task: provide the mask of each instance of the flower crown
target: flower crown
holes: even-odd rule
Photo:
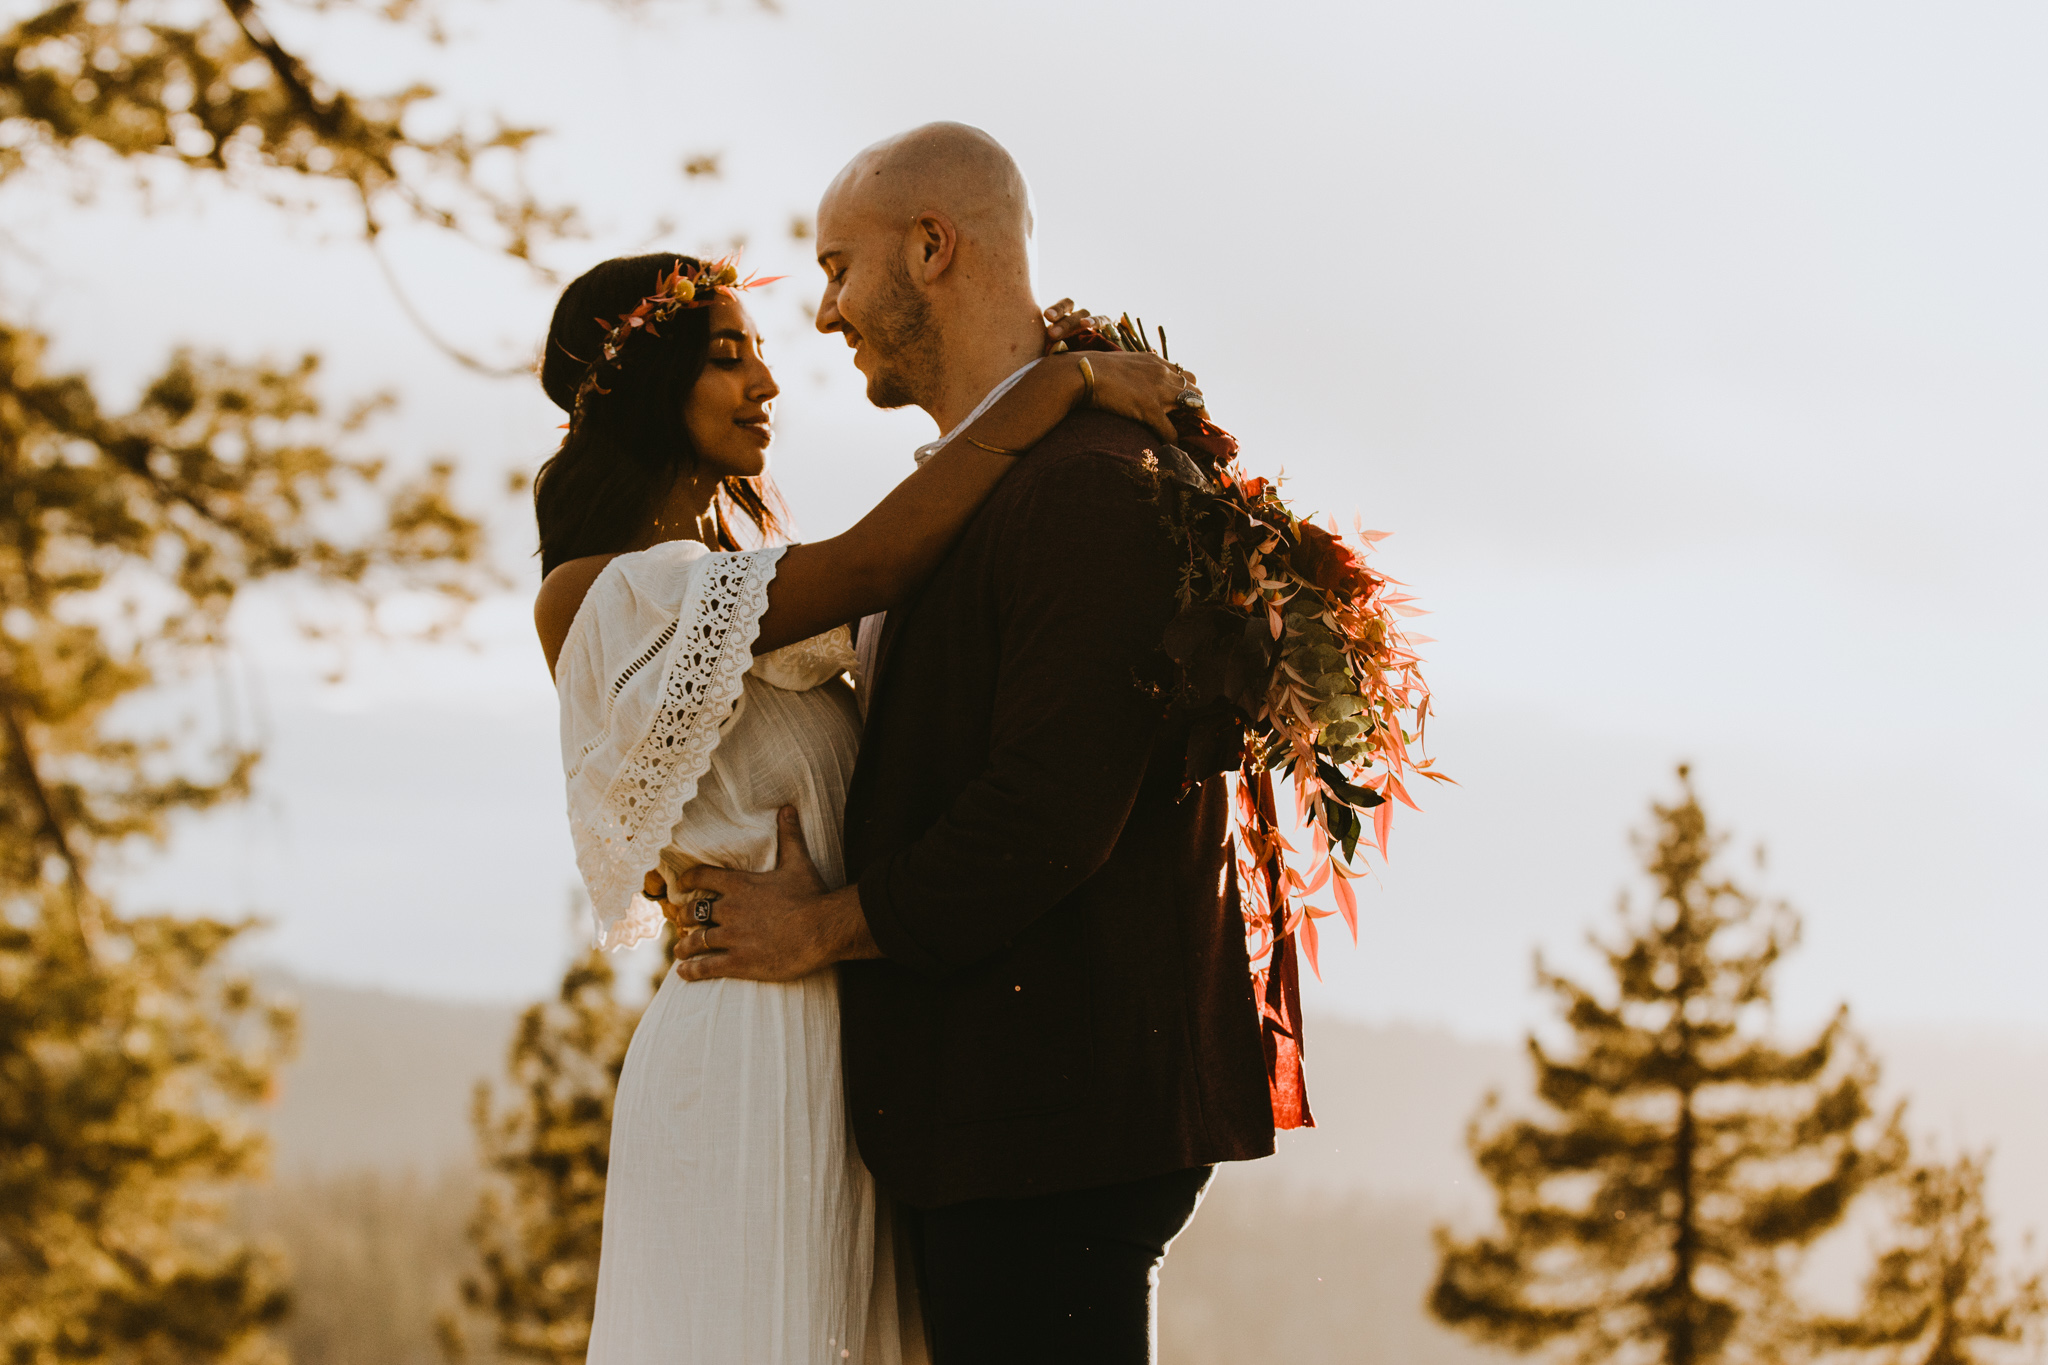
[[[684,309],[707,306],[734,291],[743,291],[773,283],[784,276],[739,278],[736,255],[701,263],[686,272],[682,260],[658,280],[655,292],[643,298],[635,308],[609,324],[602,318],[595,319],[604,330],[601,353],[578,388],[565,429],[573,428],[582,416],[588,396],[611,392],[601,384],[606,368],[617,368],[626,342],[639,331],[660,336],[654,324],[668,320]]]

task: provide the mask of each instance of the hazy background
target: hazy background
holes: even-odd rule
[[[990,128],[1026,165],[1039,200],[1042,291],[1164,322],[1258,470],[1286,469],[1297,501],[1396,532],[1379,558],[1433,609],[1434,751],[1462,782],[1396,822],[1393,862],[1364,900],[1363,948],[1330,951],[1319,1010],[1507,1037],[1531,1019],[1530,947],[1571,955],[1629,868],[1624,832],[1679,758],[1694,760],[1712,813],[1772,850],[1770,883],[1806,911],[1809,945],[1787,971],[1786,1011],[1805,1019],[1846,996],[1866,1020],[2048,1027],[2043,892],[2031,856],[2044,815],[2042,440],[2048,433],[2048,196],[2040,150],[2048,12],[2021,4],[1097,4],[821,3],[616,11],[558,0],[503,0],[453,9],[458,41],[440,53],[323,26],[313,54],[378,84],[429,70],[455,99],[554,128],[536,158],[535,183],[584,206],[596,236],[555,255],[566,271],[649,240],[708,250],[746,234],[751,267],[794,274],[758,299],[784,385],[775,465],[810,535],[839,530],[901,474],[926,420],[867,409],[840,342],[808,331],[818,276],[787,226],[853,149],[923,119],[952,116]],[[545,990],[568,944],[562,905],[573,871],[561,817],[551,694],[524,616],[534,581],[529,514],[507,501],[498,520],[511,590],[475,617],[471,650],[360,650],[341,688],[259,607],[246,614],[235,682],[273,748],[257,805],[204,825],[134,882],[151,899],[270,915],[269,957],[320,977],[484,1000]],[[324,350],[335,394],[392,387],[404,404],[377,434],[397,458],[457,453],[480,499],[550,450],[559,416],[526,380],[488,382],[457,370],[413,330],[339,216],[299,218],[171,185],[148,220],[118,191],[84,217],[58,196],[11,195],[6,230],[35,253],[40,316],[63,319],[61,360],[132,382],[178,338],[258,351]],[[400,235],[392,265],[438,330],[500,361],[531,356],[554,290],[458,246]],[[716,180],[680,172],[699,153],[720,157]]]
[[[1468,1207],[1457,1134],[1482,1090],[1520,1074],[1511,1040],[1546,1016],[1529,983],[1532,948],[1574,967],[1632,867],[1625,834],[1688,758],[1713,815],[1771,853],[1763,881],[1806,913],[1807,945],[1784,969],[1784,1022],[1806,1025],[1844,998],[1873,1030],[1923,1128],[2002,1145],[1993,1180],[2003,1217],[2048,1228],[2048,908],[2035,857],[2044,821],[2048,376],[2048,8],[2020,3],[1134,3],[785,0],[779,13],[668,0],[629,11],[562,0],[457,0],[445,50],[344,21],[275,18],[316,63],[380,89],[429,74],[458,105],[546,126],[533,183],[582,207],[594,235],[550,256],[564,273],[644,245],[713,251],[746,236],[749,267],[793,276],[756,300],[783,386],[774,465],[810,536],[836,532],[901,476],[928,423],[867,408],[841,344],[808,329],[819,278],[791,223],[857,147],[933,117],[979,123],[1017,152],[1038,196],[1041,292],[1164,323],[1256,471],[1286,470],[1296,502],[1397,533],[1378,558],[1428,605],[1435,754],[1460,781],[1396,820],[1393,860],[1362,898],[1361,947],[1325,942],[1325,983],[1311,983],[1311,1082],[1325,1126],[1203,1216],[1168,1276],[1295,1304],[1313,1276],[1243,1289],[1257,1239],[1283,1227],[1295,1257],[1376,1258],[1355,1315],[1401,1365],[1469,1358],[1419,1317],[1430,1219]],[[373,434],[400,461],[456,454],[473,500],[492,505],[509,589],[475,613],[463,647],[354,648],[339,686],[273,600],[250,602],[221,677],[233,723],[271,745],[254,804],[183,828],[172,856],[134,860],[129,904],[262,913],[275,924],[256,946],[308,999],[307,1050],[276,1119],[286,1171],[456,1171],[433,1197],[433,1264],[451,1274],[464,1210],[467,1082],[498,1065],[509,1002],[550,992],[574,940],[552,695],[525,617],[535,581],[530,514],[502,488],[551,450],[560,416],[527,380],[489,381],[459,370],[410,324],[337,203],[295,218],[168,177],[76,207],[69,182],[17,183],[0,205],[8,288],[62,339],[54,361],[131,388],[180,340],[277,355],[322,350],[335,397],[391,388],[402,404]],[[530,360],[555,294],[511,265],[414,231],[386,246],[406,293],[448,338],[504,364]],[[1184,1363],[1235,1352],[1229,1298],[1169,1295],[1168,1338]],[[304,1229],[372,1200],[354,1185],[292,1194]],[[358,1241],[299,1260],[401,1265]]]

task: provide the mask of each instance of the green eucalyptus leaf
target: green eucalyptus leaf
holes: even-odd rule
[[[1339,670],[1320,674],[1314,681],[1313,685],[1319,696],[1326,698],[1335,698],[1349,695],[1356,696],[1358,691],[1356,682],[1348,672]]]
[[[1319,742],[1327,748],[1351,742],[1365,733],[1365,726],[1355,720],[1337,720],[1323,726],[1319,735]]]
[[[1349,718],[1359,714],[1365,709],[1362,699],[1355,694],[1335,696],[1317,706],[1311,713],[1312,720],[1327,727],[1336,722],[1349,722]],[[1330,733],[1326,727],[1325,736]]]

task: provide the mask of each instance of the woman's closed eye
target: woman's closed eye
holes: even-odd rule
[[[746,361],[745,351],[750,340],[757,355],[764,349],[758,339],[746,338],[734,331],[729,330],[714,336],[706,364],[729,370]]]

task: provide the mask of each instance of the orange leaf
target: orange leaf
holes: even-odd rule
[[[1355,896],[1348,880],[1340,874],[1333,879],[1333,891],[1340,910],[1343,914],[1355,944],[1358,938],[1357,915]]]

